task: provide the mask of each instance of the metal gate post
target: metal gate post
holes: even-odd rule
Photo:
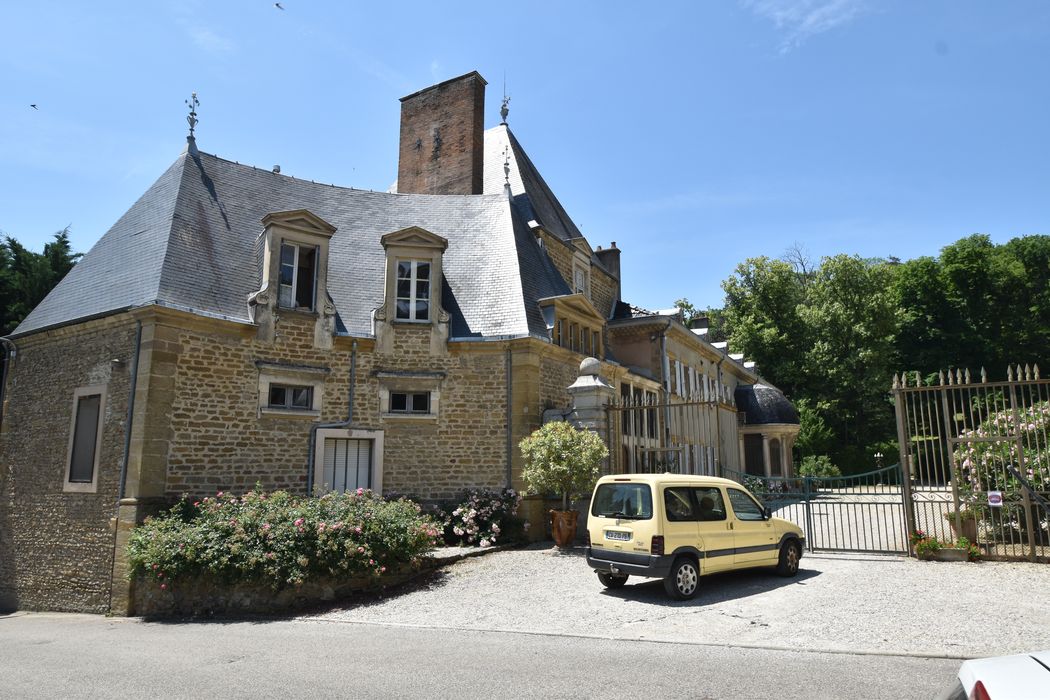
[[[813,524],[811,502],[811,477],[807,476],[803,478],[804,484],[804,497],[806,525],[806,533],[807,547],[812,553],[814,545]]]
[[[911,534],[915,531],[914,503],[911,487],[911,471],[910,452],[907,440],[906,423],[906,408],[904,391],[895,375],[893,390],[897,428],[901,474],[902,506],[905,522],[905,541],[909,543]],[[906,546],[910,555],[911,552],[910,546]]]

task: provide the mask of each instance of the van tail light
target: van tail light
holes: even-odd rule
[[[665,547],[664,542],[664,536],[657,535],[652,537],[651,544],[651,554],[655,556],[663,556]]]
[[[970,694],[969,695],[969,700],[990,700],[990,696],[981,681],[977,681]]]

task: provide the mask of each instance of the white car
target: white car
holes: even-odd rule
[[[965,661],[960,668],[957,681],[939,696],[937,700],[1029,700],[1050,699],[1050,650],[978,659]]]

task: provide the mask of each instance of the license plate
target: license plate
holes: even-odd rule
[[[610,540],[621,541],[630,541],[631,537],[630,533],[614,531],[606,531],[605,534],[606,539]]]

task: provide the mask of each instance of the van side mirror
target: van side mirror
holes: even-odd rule
[[[766,520],[768,520],[772,518],[772,511],[770,507],[765,505],[764,510],[764,516]]]

